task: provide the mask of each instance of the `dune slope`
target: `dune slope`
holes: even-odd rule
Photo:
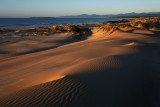
[[[156,33],[160,31],[151,31],[143,29],[133,28],[119,30],[111,34],[107,34],[106,32],[94,30],[92,35],[86,40],[61,46],[57,48],[18,56],[7,59],[0,62],[0,105],[3,107],[16,106],[36,107],[40,106],[43,107],[47,106],[52,107],[89,107],[156,107],[160,106],[160,87],[159,85],[160,81],[159,76],[160,78],[160,50],[160,39]]]

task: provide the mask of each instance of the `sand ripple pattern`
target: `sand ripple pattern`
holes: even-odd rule
[[[65,78],[47,83],[31,87],[32,88],[25,89],[14,94],[8,96],[4,98],[1,98],[0,103],[1,107],[69,107],[74,105],[78,100],[79,99],[83,97],[85,93],[85,88],[87,88],[83,85],[77,80],[72,79],[69,77],[65,77]],[[15,97],[16,96],[18,97]]]

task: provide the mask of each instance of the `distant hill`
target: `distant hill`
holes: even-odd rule
[[[80,14],[82,15],[77,15],[73,16],[75,15],[71,16],[62,16],[58,18],[105,18],[110,16],[112,15],[98,15],[94,14],[90,15],[86,14]]]
[[[43,19],[54,18],[56,17],[31,17],[29,18],[34,18]]]
[[[58,18],[99,18],[114,17],[147,17],[160,16],[160,12],[155,12],[141,13],[137,13],[133,12],[131,13],[120,14],[114,15],[114,14],[100,15],[94,14],[90,15],[86,14],[77,15],[67,16],[62,16]]]
[[[139,13],[131,12],[133,13],[120,14],[118,14],[110,17],[149,17],[160,16],[160,12],[153,12],[143,13]]]

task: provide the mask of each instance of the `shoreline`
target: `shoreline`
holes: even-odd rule
[[[35,25],[31,26],[22,26],[8,27],[0,27],[1,28],[31,28],[36,27],[34,28],[41,27],[47,27],[59,25],[68,25],[66,24],[52,24],[50,25],[37,25],[33,26]],[[102,22],[91,22],[83,23],[79,23],[67,24],[70,25],[76,25],[89,24],[101,24],[105,22],[107,22],[109,21],[106,21]]]
[[[4,26],[4,27],[0,27],[0,28],[10,28],[11,27],[12,28],[12,27],[38,27],[38,26],[54,26],[54,25],[60,25],[60,24],[48,24],[48,25],[32,25],[32,26]],[[117,19],[117,20],[120,20],[125,18],[100,18],[100,19],[106,19],[106,21],[98,21],[98,22],[82,22],[82,23],[78,23],[78,22],[77,23],[66,23],[66,24],[82,24],[82,23],[88,23],[89,25],[90,23],[101,23],[101,22],[106,22],[107,21],[107,19]],[[73,19],[97,19],[97,18],[73,18]],[[58,18],[58,19],[72,19],[72,18]],[[27,18],[28,20],[29,18]],[[12,18],[11,18],[12,19]],[[23,19],[23,18],[22,19]],[[98,18],[99,19],[99,18]]]

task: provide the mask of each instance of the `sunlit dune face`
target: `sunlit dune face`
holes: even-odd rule
[[[54,75],[53,77],[49,77],[45,82],[48,82],[60,79],[66,77],[64,76],[57,76],[55,77]]]

